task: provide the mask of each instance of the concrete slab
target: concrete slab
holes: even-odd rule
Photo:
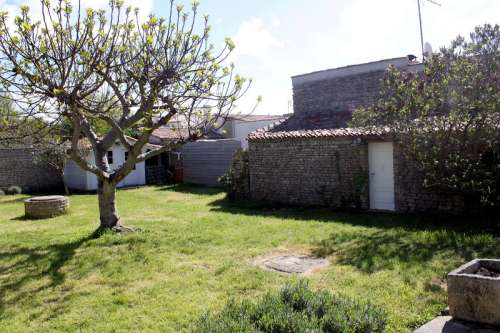
[[[285,255],[279,255],[265,258],[262,260],[258,260],[257,264],[269,270],[281,273],[288,274],[298,274],[300,275],[309,274],[321,268],[328,266],[329,263],[327,259],[317,258],[308,255],[294,254],[287,254]]]
[[[490,328],[486,328],[480,327],[474,324],[458,321],[449,316],[440,316],[431,321],[420,328],[414,331],[414,333],[500,333],[500,330]]]

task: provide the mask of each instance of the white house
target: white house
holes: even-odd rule
[[[65,182],[70,189],[85,191],[93,191],[97,190],[97,178],[93,173],[83,170],[73,161],[69,161],[65,167],[64,178]],[[145,162],[139,162],[125,179],[117,185],[118,187],[139,186],[146,184],[146,171]],[[107,153],[108,162],[111,168],[116,169],[125,163],[128,153],[124,146],[118,140]],[[86,158],[89,163],[94,164],[95,160],[93,152],[91,151],[87,154]],[[156,149],[160,147],[156,145],[148,144],[144,147],[144,151]],[[127,136],[127,140],[132,144],[136,140]]]

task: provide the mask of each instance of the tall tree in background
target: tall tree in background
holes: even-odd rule
[[[234,67],[223,65],[235,45],[227,38],[225,47],[217,54],[209,40],[208,16],[198,19],[198,3],[194,2],[188,14],[182,6],[170,1],[170,11],[166,19],[152,15],[144,22],[139,21],[138,9],[124,8],[123,0],[111,0],[108,10],[83,9],[79,2],[74,9],[69,0],[41,0],[41,20],[35,22],[31,17],[29,7],[22,6],[20,15],[14,18],[14,28],[9,28],[10,22],[7,13],[0,13],[0,88],[15,100],[24,117],[46,120],[49,124],[67,122],[71,124],[71,157],[81,168],[97,175],[100,219],[100,227],[104,229],[123,230],[115,203],[116,185],[131,172],[135,164],[160,153],[169,147],[143,153],[143,148],[153,131],[176,117],[182,118],[188,126],[192,138],[196,138],[225,118],[235,102],[248,88],[249,83],[234,73]],[[129,151],[128,160],[114,171],[107,162],[107,152],[118,140]],[[78,146],[82,138],[89,141],[96,163],[90,163],[79,153]],[[104,121],[110,128],[101,136],[96,133],[95,125]],[[128,129],[134,129],[137,134],[137,141],[131,145],[125,134]]]
[[[467,198],[480,199],[485,206],[500,206],[500,29],[498,25],[484,25],[475,29],[469,40],[459,37],[449,46],[425,60],[423,73],[402,72],[394,68],[390,69],[384,81],[381,100],[374,106],[357,110],[353,116],[352,125],[357,127],[386,126],[390,128],[401,145],[407,157],[416,162],[424,174],[424,187],[465,194]]]

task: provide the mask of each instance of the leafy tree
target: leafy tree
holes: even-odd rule
[[[81,8],[80,3],[74,8],[68,0],[41,0],[41,21],[33,21],[28,6],[22,6],[20,15],[14,18],[14,28],[10,28],[7,12],[0,15],[0,83],[3,90],[15,96],[24,117],[44,119],[49,123],[61,123],[65,121],[71,124],[71,158],[83,169],[95,174],[98,180],[98,196],[100,216],[100,228],[118,231],[128,229],[121,224],[115,203],[116,185],[129,174],[136,164],[169,149],[168,147],[145,152],[143,148],[154,130],[168,123],[175,116],[183,119],[189,129],[191,139],[198,137],[210,128],[214,122],[225,118],[235,102],[248,88],[249,82],[234,73],[234,66],[223,65],[235,45],[227,38],[225,46],[218,53],[209,41],[210,28],[207,15],[199,19],[198,4],[196,0],[189,11],[171,1],[167,19],[151,15],[144,23],[139,19],[138,9],[124,8],[123,0],[111,0],[107,11]],[[107,152],[118,140],[129,151],[129,159],[115,170],[107,162]],[[90,143],[95,163],[88,162],[77,148],[82,137]],[[96,120],[105,122],[110,128],[101,135],[96,133]],[[137,141],[131,145],[124,134],[132,128],[137,134]]]
[[[70,194],[69,189],[65,182],[65,168],[67,164],[70,159],[70,155],[68,153],[69,148],[66,144],[62,143],[52,142],[46,142],[37,144],[35,151],[33,153],[33,159],[34,163],[48,167],[59,174],[63,183],[64,188],[66,195]]]
[[[422,73],[402,72],[394,68],[389,70],[383,84],[382,98],[376,105],[355,111],[351,126],[366,127],[388,126],[402,146],[407,157],[415,162],[424,174],[424,187],[464,194],[467,198],[480,199],[483,204],[489,206],[498,206],[500,202],[500,29],[498,25],[486,25],[476,28],[469,40],[459,37],[448,47],[426,59]]]

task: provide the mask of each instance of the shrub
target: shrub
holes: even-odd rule
[[[285,286],[277,293],[269,293],[260,298],[256,302],[244,301],[238,303],[231,300],[218,314],[206,314],[199,319],[195,326],[194,333],[250,332],[294,332],[298,333],[305,332],[360,333],[376,333],[384,331],[386,323],[386,315],[383,310],[368,303],[355,301],[345,297],[336,296],[327,291],[312,291],[304,281],[299,283]]]
[[[233,157],[229,171],[218,179],[219,183],[224,187],[228,195],[228,198],[232,200],[246,200],[249,196],[249,172],[248,153],[240,148]]]
[[[5,194],[6,193],[2,190],[0,190],[0,196],[4,196]]]
[[[18,186],[10,186],[7,190],[7,194],[15,195],[16,194],[21,194],[22,192],[22,188]]]

